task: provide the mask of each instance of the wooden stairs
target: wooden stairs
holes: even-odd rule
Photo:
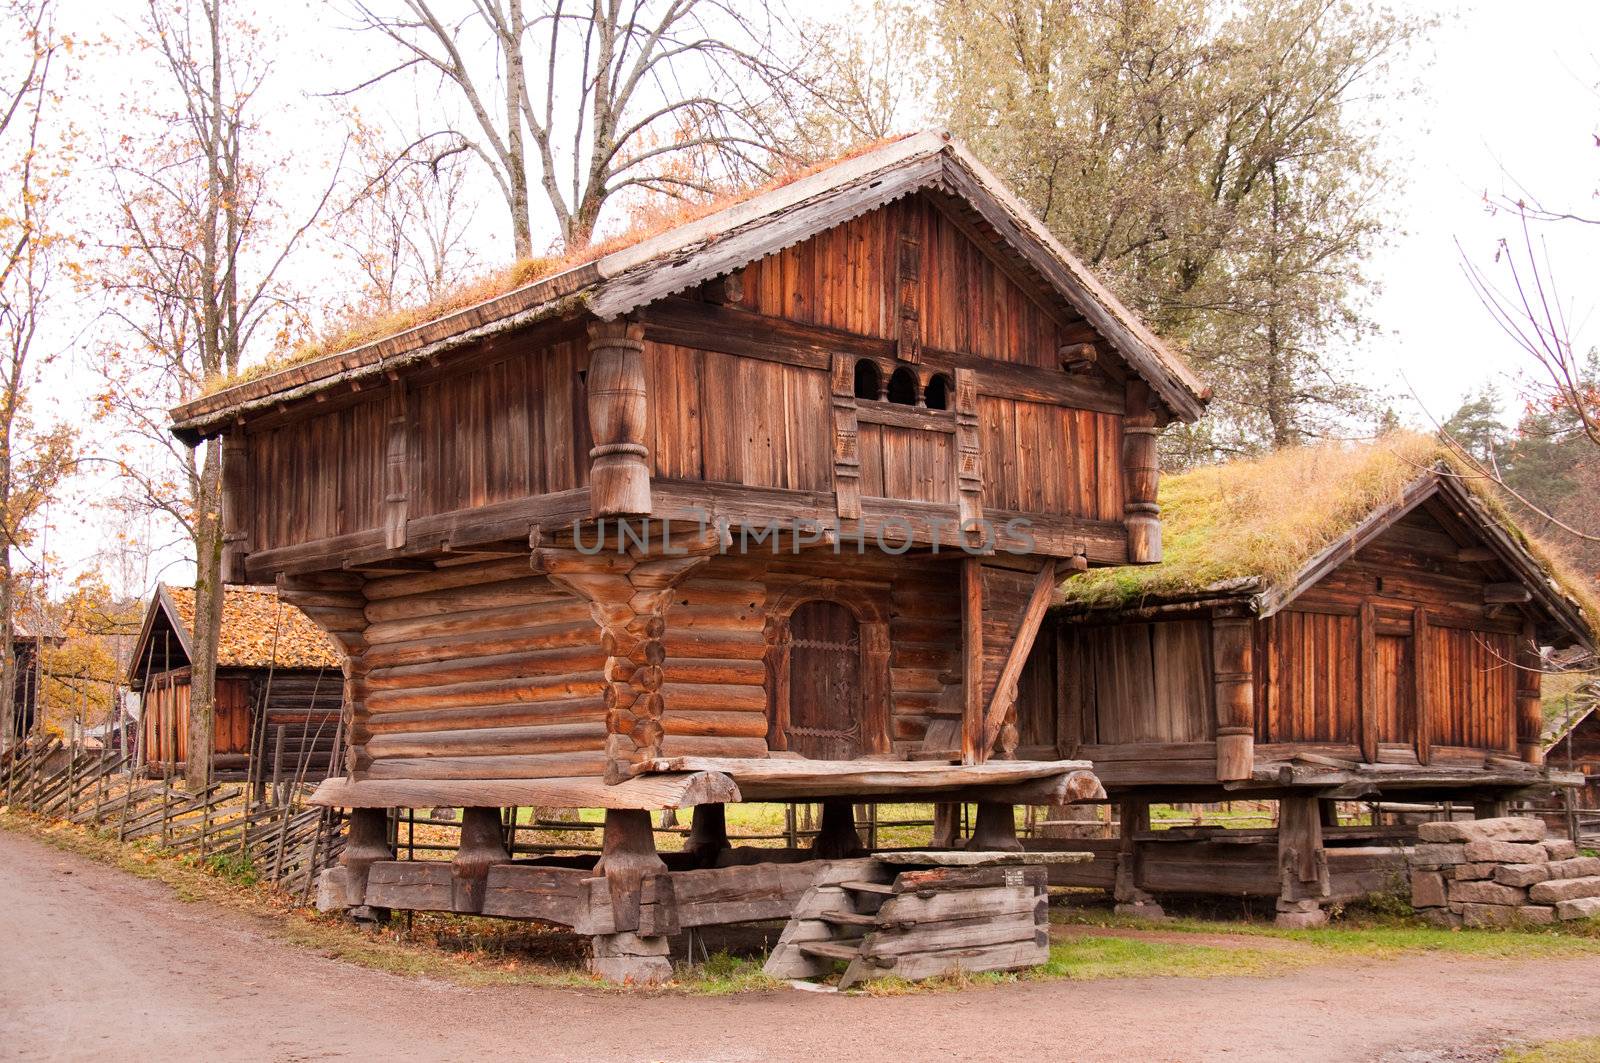
[[[763,970],[770,976],[793,980],[829,975],[840,962],[848,965],[838,986],[842,989],[866,979],[891,975],[914,980],[951,973],[1019,969],[1038,965],[1048,958],[1046,870],[1041,866],[953,867],[907,870],[873,860],[866,875],[859,860],[846,867],[826,869],[802,897]]]

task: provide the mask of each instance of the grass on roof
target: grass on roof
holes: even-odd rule
[[[742,202],[793,183],[816,172],[903,139],[904,135],[863,142],[835,157],[814,164],[788,166],[766,181],[698,198],[662,198],[631,209],[629,225],[620,233],[556,255],[526,259],[460,284],[427,303],[410,307],[388,308],[371,304],[355,304],[334,315],[332,323],[319,338],[245,367],[233,375],[216,377],[205,385],[201,394],[207,395],[395,335],[567,271]]]
[[[1407,485],[1442,462],[1459,473],[1464,483],[1508,532],[1521,541],[1570,596],[1583,607],[1592,626],[1600,612],[1591,581],[1576,574],[1556,552],[1518,529],[1485,480],[1432,436],[1397,431],[1363,445],[1327,444],[1286,448],[1258,458],[1238,460],[1161,479],[1160,495],[1165,559],[1161,564],[1092,570],[1067,581],[1063,587],[1068,603],[1094,607],[1136,606],[1141,599],[1197,594],[1234,580],[1258,577],[1262,591],[1288,583],[1316,554],[1347,533],[1368,514],[1398,500]]]

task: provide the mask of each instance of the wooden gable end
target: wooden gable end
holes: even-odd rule
[[[960,499],[963,451],[972,456],[965,475],[974,510],[1120,523],[1123,517],[1122,448],[1124,385],[1093,360],[1115,361],[1081,317],[1010,261],[950,204],[928,193],[905,197],[763,258],[690,298],[673,299],[644,312],[653,476],[812,492],[833,491],[839,446],[847,446],[862,497],[953,505]],[[966,410],[956,380],[971,377]],[[1062,369],[1063,350],[1075,360],[1072,374]]]

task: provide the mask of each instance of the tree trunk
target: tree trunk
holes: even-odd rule
[[[0,752],[10,748],[15,738],[17,714],[17,670],[14,641],[14,616],[13,573],[8,549],[0,543],[0,590]]]
[[[223,543],[220,519],[221,485],[219,448],[214,441],[206,444],[201,470],[195,520],[196,571],[192,670],[188,730],[188,748],[185,766],[185,782],[193,790],[209,783],[213,750],[213,722],[217,657],[222,605],[221,557]]]

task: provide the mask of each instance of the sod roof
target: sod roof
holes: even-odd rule
[[[323,630],[295,606],[280,600],[272,587],[227,586],[224,590],[223,622],[219,639],[218,666],[228,668],[269,668],[298,669],[342,667],[342,654]],[[195,599],[193,587],[161,585],[151,609],[164,608],[173,619],[185,654],[189,656],[194,622]]]
[[[1363,446],[1332,444],[1287,448],[1262,457],[1234,461],[1163,478],[1158,496],[1162,509],[1164,560],[1158,564],[1095,569],[1063,582],[1060,600],[1079,609],[1120,610],[1154,604],[1218,597],[1254,598],[1257,604],[1285,605],[1302,574],[1376,515],[1391,511],[1397,516],[1427,495],[1431,484],[1466,493],[1483,530],[1508,543],[1531,574],[1583,616],[1583,627],[1592,634],[1600,609],[1593,581],[1577,573],[1552,549],[1518,528],[1484,476],[1431,437],[1413,433],[1392,433]]]

